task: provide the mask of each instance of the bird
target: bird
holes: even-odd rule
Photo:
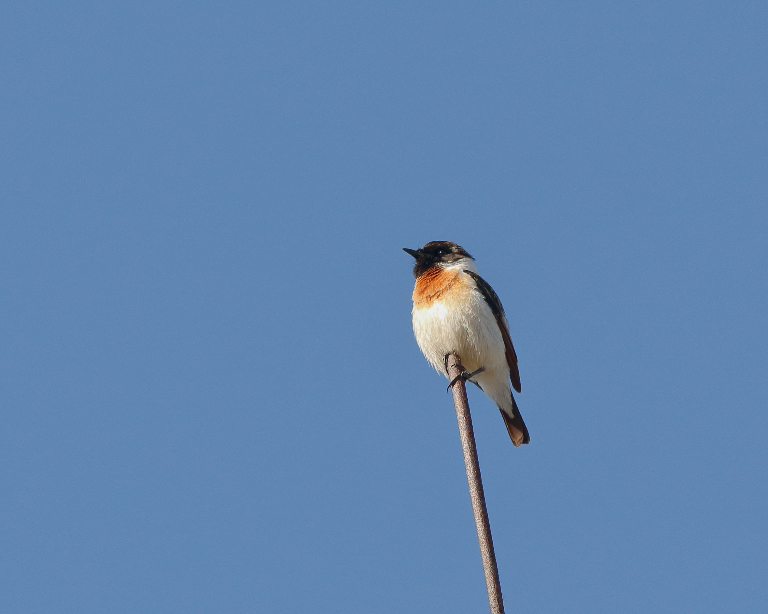
[[[492,288],[479,274],[473,257],[458,244],[448,241],[431,241],[418,250],[402,248],[415,259],[412,321],[415,338],[420,349],[432,367],[450,379],[447,368],[447,355],[454,354],[459,357],[465,370],[463,377],[478,386],[498,407],[511,440],[516,447],[529,443],[530,437],[511,390],[510,385],[519,393],[521,388],[517,357],[510,335],[508,322],[500,300]]]

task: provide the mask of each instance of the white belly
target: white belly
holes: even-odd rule
[[[437,300],[428,305],[413,306],[413,328],[418,345],[430,364],[438,371],[446,375],[444,357],[448,354],[454,353],[460,358],[465,369],[470,372],[483,368],[490,372],[509,372],[506,363],[504,343],[496,321],[489,307],[478,291],[466,291],[458,297],[454,295],[450,301]]]

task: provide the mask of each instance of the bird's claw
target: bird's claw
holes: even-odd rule
[[[470,381],[472,377],[473,377],[485,371],[485,367],[482,367],[477,370],[471,373],[467,373],[466,371],[463,371],[456,376],[449,384],[446,391],[450,391],[453,386],[460,380],[466,381]],[[473,383],[478,384],[475,382],[471,382]]]

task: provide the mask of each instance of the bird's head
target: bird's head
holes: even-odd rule
[[[416,260],[413,273],[416,278],[434,266],[446,267],[455,265],[463,260],[474,260],[471,255],[458,245],[449,241],[432,241],[423,246],[422,248],[415,250],[404,248],[404,251],[413,256]]]

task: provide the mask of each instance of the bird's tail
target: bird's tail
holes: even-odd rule
[[[500,407],[500,411],[512,443],[517,447],[523,444],[528,444],[530,440],[528,431],[515,401],[514,396],[512,396],[512,400],[514,416],[511,416]]]

